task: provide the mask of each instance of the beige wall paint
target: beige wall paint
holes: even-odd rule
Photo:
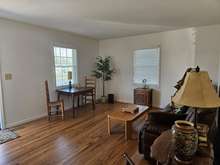
[[[153,34],[121,38],[115,39],[101,40],[99,44],[99,55],[106,56],[112,56],[114,65],[117,71],[112,80],[108,82],[108,92],[116,94],[116,100],[127,102],[133,102],[133,89],[138,86],[132,83],[133,73],[133,52],[137,49],[157,47],[160,46],[161,48],[161,64],[160,68],[161,72],[160,77],[160,87],[154,87],[153,100],[153,106],[159,107],[163,107],[170,101],[170,97],[174,91],[173,85],[180,79],[187,67],[194,66],[195,55],[194,34],[194,28],[189,28],[187,29],[158,33]]]
[[[65,45],[69,47],[76,48],[78,53],[78,73],[80,82],[83,83],[83,77],[91,73],[92,66],[95,58],[98,54],[98,41],[68,33],[46,29],[21,23],[4,20],[0,19],[0,44],[1,66],[2,81],[4,97],[4,102],[6,122],[6,126],[10,126],[15,125],[46,115],[44,80],[48,79],[52,98],[55,98],[55,79],[53,53],[53,44],[58,44]],[[4,73],[12,73],[12,80],[4,80]],[[65,99],[67,102],[72,100]],[[66,105],[68,109],[68,102]]]

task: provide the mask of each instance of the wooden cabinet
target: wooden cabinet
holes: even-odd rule
[[[137,88],[135,89],[134,90],[134,104],[142,105],[146,105],[150,107],[152,106],[152,89],[144,88]]]

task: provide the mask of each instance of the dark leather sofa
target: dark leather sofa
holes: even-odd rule
[[[185,120],[193,122],[194,120],[194,110],[190,109],[188,109],[186,113],[177,114],[172,112],[170,107],[168,105],[168,107],[163,110],[164,111],[153,112],[149,112],[148,119],[143,126],[139,132],[139,153],[144,154],[144,158],[150,160],[150,148],[156,138],[164,131],[170,129],[176,120]],[[208,135],[210,140],[213,141],[215,135],[216,121],[215,123],[216,113],[216,109],[209,109],[204,111],[198,110],[198,123],[203,123],[209,125],[210,130],[209,131],[209,135]]]

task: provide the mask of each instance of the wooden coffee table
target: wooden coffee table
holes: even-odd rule
[[[112,111],[114,112],[109,113],[107,117],[108,119],[108,134],[111,135],[111,120],[117,120],[123,122],[124,122],[125,126],[125,138],[126,140],[131,139],[132,133],[132,122],[136,120],[145,114],[149,108],[148,106],[133,105],[131,104],[132,105],[127,105],[126,108],[131,108],[136,109],[137,107],[139,108],[138,112],[133,114],[131,113],[126,112],[122,112],[122,110],[123,106],[119,107],[115,110]]]

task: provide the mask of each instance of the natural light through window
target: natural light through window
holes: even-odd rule
[[[56,81],[56,85],[57,87],[66,86],[69,84],[68,76],[68,72],[71,71],[73,75],[72,76],[72,84],[77,83],[77,53],[76,49],[67,48],[61,47],[54,47],[54,57],[55,65]]]
[[[160,55],[160,48],[154,48],[152,49],[142,49],[134,51],[134,72],[133,79],[134,83],[138,84],[142,84],[143,79],[146,79],[147,81],[146,83],[149,85],[159,85],[159,73]]]

